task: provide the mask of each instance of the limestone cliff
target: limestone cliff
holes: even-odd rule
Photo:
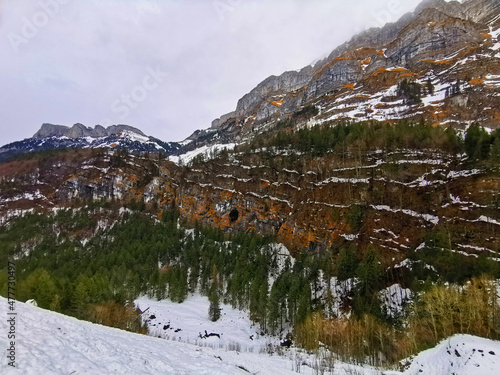
[[[313,105],[320,109],[320,113],[312,122],[320,123],[342,119],[381,120],[389,121],[404,118],[424,119],[437,125],[442,124],[464,127],[472,121],[481,121],[486,127],[497,128],[500,124],[500,62],[500,2],[496,0],[467,0],[463,2],[439,0],[429,0],[421,3],[413,13],[406,14],[396,22],[360,33],[334,50],[328,57],[311,66],[267,78],[238,101],[235,111],[214,121],[211,128],[221,134],[228,130],[236,137],[249,137],[308,105]],[[409,105],[395,97],[396,85],[406,79],[424,86],[429,80],[436,89],[432,94],[422,91],[422,101],[417,105]],[[475,111],[456,110],[455,99],[451,99],[447,89],[458,84],[462,98]],[[205,138],[204,143],[211,142]]]

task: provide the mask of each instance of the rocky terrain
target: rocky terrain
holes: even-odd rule
[[[45,124],[32,138],[0,147],[0,257],[16,262],[22,299],[38,298],[39,305],[103,324],[102,311],[116,312],[138,297],[169,298],[176,307],[192,293],[200,292],[209,299],[209,318],[215,322],[220,301],[248,312],[260,335],[277,334],[310,350],[329,349],[345,360],[395,365],[399,361],[459,332],[498,339],[498,280],[500,276],[500,110],[500,2],[496,0],[468,0],[461,2],[427,1],[395,23],[357,35],[314,66],[268,78],[239,100],[235,111],[215,119],[210,129],[196,131],[182,143],[165,143],[127,125],[86,127]],[[407,373],[436,373],[460,366],[460,373],[471,373],[471,368],[492,364],[492,373],[499,372],[492,352],[484,365],[484,341],[456,336],[406,366]],[[149,311],[150,331],[156,336],[182,330],[175,323]],[[128,328],[138,318],[124,314],[109,325]],[[194,338],[216,340],[216,333],[201,332]],[[254,344],[253,332],[244,336]]]
[[[446,237],[445,250],[476,258],[482,254],[497,258],[500,242],[496,234],[500,221],[498,210],[500,180],[497,169],[471,167],[466,160],[457,160],[453,154],[434,151],[401,150],[388,153],[372,153],[361,164],[352,159],[342,164],[330,156],[312,161],[301,159],[294,167],[287,165],[284,158],[277,157],[272,164],[266,163],[266,153],[230,154],[230,158],[219,158],[189,167],[181,167],[171,162],[117,153],[83,150],[49,157],[41,160],[23,160],[0,164],[0,214],[2,222],[27,210],[42,210],[96,200],[122,200],[138,199],[156,207],[177,208],[183,218],[230,231],[254,230],[262,234],[276,235],[280,241],[293,250],[307,249],[318,252],[330,247],[338,247],[350,242],[363,248],[372,243],[383,249],[389,263],[394,265],[404,260],[410,251],[419,247],[434,234]]]
[[[251,137],[255,134],[271,127],[307,105],[315,105],[320,113],[309,122],[315,124],[346,119],[363,120],[394,121],[402,118],[421,119],[437,125],[451,125],[462,128],[473,122],[480,121],[482,125],[497,129],[500,119],[500,105],[498,92],[500,85],[500,40],[500,3],[496,0],[468,0],[463,2],[438,0],[423,1],[413,13],[407,14],[398,21],[378,29],[367,30],[337,48],[325,59],[302,69],[267,78],[238,101],[235,111],[213,121],[211,130],[195,133],[190,139],[197,143],[218,142],[228,138],[228,142]],[[403,80],[416,84],[419,89],[418,99],[413,101],[397,90]]]

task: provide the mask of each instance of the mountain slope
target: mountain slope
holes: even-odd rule
[[[327,58],[300,70],[269,77],[239,100],[235,111],[213,121],[210,131],[199,132],[190,138],[195,143],[205,143],[213,137],[213,142],[227,139],[228,144],[274,126],[277,121],[285,119],[305,106],[315,106],[320,112],[308,123],[317,124],[345,119],[390,121],[406,118],[424,120],[437,125],[451,125],[462,128],[473,122],[479,122],[486,127],[497,128],[500,123],[500,63],[500,5],[498,0],[468,0],[461,3],[455,1],[434,0],[421,3],[414,12],[404,16],[396,23],[388,24],[380,29],[371,29],[356,36],[333,51]],[[418,93],[414,98],[399,86],[404,81],[409,82]]]
[[[237,349],[228,350],[228,346],[214,349],[206,345],[198,345],[132,333],[79,320],[22,303],[16,302],[16,309],[19,319],[16,328],[16,369],[11,369],[4,355],[0,367],[1,374],[45,375],[88,374],[96,375],[163,374],[241,374],[256,373],[264,375],[287,374],[295,374],[296,361],[301,361],[298,366],[303,374],[314,374],[314,358],[304,353],[288,353],[283,356],[271,355],[266,352],[241,351]],[[375,368],[356,366],[335,362],[335,369],[342,373],[354,372],[365,375],[375,375],[379,373]],[[4,348],[9,348],[5,334],[0,339],[0,345]],[[2,319],[0,327],[6,333],[8,328],[6,319]],[[6,307],[8,301],[0,296],[0,303]],[[175,304],[178,308],[181,313],[184,305]],[[230,337],[232,332],[226,331]],[[400,373],[388,372],[395,375]]]

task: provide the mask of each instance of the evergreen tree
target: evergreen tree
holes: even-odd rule
[[[427,80],[426,87],[430,96],[434,95],[434,91],[435,89],[431,79],[430,78]]]
[[[344,281],[355,276],[356,274],[356,270],[358,265],[358,261],[354,252],[352,248],[350,247],[342,248],[337,260],[337,275],[339,281]]]
[[[493,162],[498,163],[500,162],[500,131],[496,130],[492,135],[493,140],[492,142],[490,158]]]
[[[368,313],[377,316],[381,316],[381,305],[378,294],[381,285],[382,275],[382,270],[376,250],[370,246],[367,251],[362,262],[358,265],[357,274],[359,281],[356,287],[354,302],[354,312],[359,316]]]
[[[468,128],[465,138],[464,143],[465,150],[470,160],[474,161],[487,159],[490,153],[491,141],[490,135],[486,132],[487,131],[476,123]]]
[[[214,264],[212,275],[212,283],[209,294],[209,299],[210,303],[208,315],[210,320],[214,322],[218,321],[220,317],[219,292],[218,294],[218,282],[216,270],[216,266]]]

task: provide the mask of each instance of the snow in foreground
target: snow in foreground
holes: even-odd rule
[[[421,352],[413,361],[410,367],[405,373],[409,375],[432,374],[480,375],[496,375],[500,374],[500,342],[490,340],[478,337],[467,335],[455,335],[448,339],[444,340],[434,348]]]
[[[232,351],[167,340],[150,336],[134,334],[116,329],[94,324],[18,302],[16,306],[17,317],[16,358],[17,370],[8,367],[6,355],[1,356],[0,374],[31,374],[35,375],[70,374],[121,374],[246,374],[250,373],[267,374],[296,374],[296,362],[288,358],[274,355]],[[335,363],[335,374],[349,374],[353,368],[361,375],[375,375],[378,371]],[[7,350],[7,335],[8,327],[7,318],[0,320],[0,347],[4,354]],[[6,317],[7,299],[0,297],[1,314]],[[314,374],[313,368],[301,364],[300,369],[301,374]]]
[[[248,341],[247,335],[255,331],[243,315],[226,307],[222,320],[210,326],[206,315],[204,297],[195,296],[181,304],[176,304],[139,299],[139,304],[148,305],[158,315],[151,322],[157,319],[163,322],[151,323],[152,335],[164,330],[165,323],[177,325],[178,337],[173,335],[167,339],[135,334],[82,321],[22,303],[16,303],[17,318],[16,357],[17,370],[8,367],[6,355],[2,355],[0,370],[1,374],[145,374],[297,374],[313,374],[314,358],[292,349],[283,357],[261,353],[258,347],[270,340],[263,337],[250,341],[246,351],[242,348]],[[436,348],[420,353],[404,374],[428,374],[487,375],[500,373],[500,342],[464,335],[457,335],[440,343]],[[324,374],[393,375],[402,373],[391,371],[380,372],[368,367],[363,368],[336,362],[333,371]],[[209,342],[215,349],[191,338],[206,327],[220,334],[222,339],[210,335]],[[0,347],[5,354],[7,347],[7,318],[0,320]],[[7,300],[0,297],[1,314],[6,317]],[[242,347],[241,351],[228,350],[225,346],[239,343]]]

